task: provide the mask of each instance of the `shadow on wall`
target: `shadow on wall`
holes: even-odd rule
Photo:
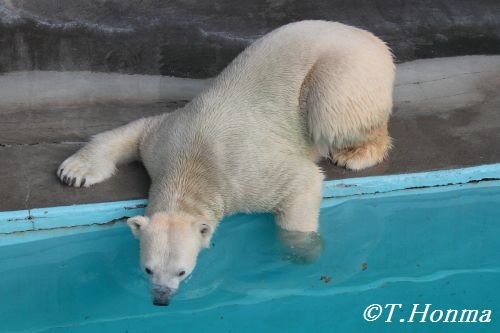
[[[195,1],[189,0],[166,1],[162,0],[131,1],[113,0],[0,0],[0,72],[27,70],[52,70],[65,71],[84,70],[138,74],[159,74],[183,77],[212,77],[228,64],[244,47],[263,34],[285,23],[306,19],[323,19],[342,22],[370,30],[385,40],[393,49],[398,62],[420,58],[475,54],[500,54],[500,15],[500,2],[489,0],[438,0],[434,1],[338,0],[266,0],[244,1],[218,0]]]

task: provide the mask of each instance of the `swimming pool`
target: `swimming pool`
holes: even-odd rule
[[[34,241],[2,246],[0,252],[0,332],[277,332],[500,332],[497,316],[500,307],[500,204],[500,187],[497,181],[431,190],[410,190],[391,192],[381,195],[354,195],[341,200],[324,200],[320,220],[325,249],[321,259],[312,265],[294,265],[282,259],[271,215],[237,215],[224,220],[213,240],[212,248],[201,253],[196,270],[169,307],[155,307],[151,305],[147,281],[139,269],[138,244],[123,223],[91,230]],[[428,302],[435,309],[490,309],[492,313],[490,323],[466,323],[424,322],[402,323],[399,319],[409,319],[413,304],[421,304],[421,311]],[[378,321],[368,322],[363,317],[365,309],[372,304],[390,304],[403,304],[403,310],[395,309],[391,323],[386,323],[388,309]]]

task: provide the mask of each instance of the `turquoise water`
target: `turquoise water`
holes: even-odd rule
[[[325,250],[320,260],[312,265],[295,265],[283,260],[271,215],[238,215],[225,220],[215,236],[213,247],[201,253],[195,273],[184,285],[169,307],[154,307],[151,303],[147,282],[139,269],[138,244],[124,225],[85,233],[0,247],[0,332],[313,332],[500,332],[500,187],[480,187],[437,193],[419,193],[400,196],[352,199],[323,208],[321,215],[321,231],[325,241]],[[433,304],[431,309],[492,309],[491,323],[422,323],[401,323],[400,318],[408,318],[414,303],[420,304],[422,310],[427,302]],[[401,303],[403,311],[396,310],[391,323],[386,323],[384,315],[378,321],[368,322],[363,319],[364,308],[372,304]]]

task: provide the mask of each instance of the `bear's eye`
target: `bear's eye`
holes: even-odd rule
[[[146,266],[145,271],[148,275],[152,275],[153,273],[153,272],[149,267],[148,269]]]
[[[179,278],[180,277],[184,276],[185,275],[185,271],[184,270],[178,273]]]

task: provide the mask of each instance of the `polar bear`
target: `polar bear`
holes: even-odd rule
[[[238,212],[274,212],[283,243],[290,249],[319,249],[317,234],[323,175],[316,163],[321,157],[329,157],[338,165],[354,170],[367,168],[385,159],[391,146],[387,126],[392,107],[392,95],[395,69],[391,53],[386,44],[369,32],[339,23],[320,21],[302,21],[283,26],[257,40],[228,65],[206,90],[176,112],[137,120],[124,126],[95,136],[87,145],[63,162],[56,173],[67,186],[87,187],[111,177],[119,164],[141,159],[153,181],[149,193],[149,202],[145,215],[129,218],[128,223],[134,235],[140,239],[142,268],[150,277],[154,304],[167,305],[182,281],[193,272],[199,251],[210,244],[210,240],[223,216]]]

